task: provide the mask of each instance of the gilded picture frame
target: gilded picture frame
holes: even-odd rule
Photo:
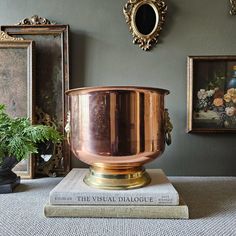
[[[126,22],[133,37],[133,43],[138,45],[141,49],[147,51],[151,50],[158,42],[158,39],[164,23],[166,18],[167,8],[165,1],[161,0],[128,0],[123,9],[123,13],[125,17]]]
[[[35,97],[36,107],[36,122],[46,125],[55,126],[65,137],[65,133],[64,129],[66,121],[66,115],[68,111],[68,99],[65,95],[65,91],[69,89],[69,42],[68,38],[69,30],[69,25],[63,25],[57,24],[39,16],[35,15],[30,18],[26,18],[22,20],[16,25],[9,25],[1,26],[1,29],[11,36],[35,41],[36,67]],[[38,155],[35,170],[37,176],[45,175],[48,176],[62,176],[68,173],[70,169],[70,149],[66,141],[65,141],[53,147],[45,145],[41,148],[43,155]]]
[[[6,112],[10,115],[14,117],[28,117],[33,124],[35,122],[34,118],[35,113],[34,106],[34,42],[31,40],[24,40],[17,38],[11,37],[4,33],[5,32],[0,32],[0,95],[0,103],[6,105]],[[33,178],[34,172],[33,164],[34,162],[31,154],[27,159],[21,161],[12,169],[15,173],[23,178]]]
[[[236,133],[236,56],[189,56],[187,60],[187,109],[187,132],[218,133]]]
[[[234,16],[236,15],[236,0],[229,0],[230,2],[231,7],[230,12],[231,15]]]

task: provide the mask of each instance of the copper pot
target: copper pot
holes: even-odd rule
[[[88,184],[97,188],[112,189],[124,189],[135,188],[143,186],[150,182],[150,178],[142,165],[153,160],[159,156],[165,150],[165,141],[169,144],[171,140],[170,133],[172,128],[167,111],[164,107],[164,96],[170,92],[164,89],[140,87],[127,87],[122,86],[116,87],[110,87],[93,87],[73,89],[66,92],[69,97],[70,105],[70,112],[68,115],[68,123],[66,127],[71,148],[76,157],[82,161],[90,165],[90,171],[84,181]]]

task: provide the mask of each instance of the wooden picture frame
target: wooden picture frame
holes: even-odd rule
[[[0,103],[6,105],[6,112],[10,115],[14,117],[28,117],[34,124],[34,58],[33,56],[34,42],[30,40],[25,40],[8,36],[8,35],[3,32],[0,32],[0,95]],[[13,171],[19,176],[23,178],[33,178],[34,173],[33,166],[33,159],[31,154],[29,158],[21,161],[13,168]]]
[[[236,56],[188,56],[188,69],[187,96],[187,132],[203,132],[208,133],[212,132],[219,133],[225,132],[227,133],[231,132],[236,133]]]
[[[24,19],[17,25],[11,25],[1,26],[1,29],[11,36],[16,37],[33,40],[35,41],[36,63],[36,89],[35,94],[37,123],[54,126],[65,136],[64,128],[66,123],[66,115],[68,111],[68,99],[65,94],[65,91],[69,89],[69,47],[68,36],[69,26],[55,24],[44,18],[36,16]],[[70,149],[67,142],[63,140],[63,143],[50,148],[44,152],[45,155],[37,156],[36,171],[36,175],[59,176],[64,175],[70,171]],[[45,156],[45,159],[41,158]]]

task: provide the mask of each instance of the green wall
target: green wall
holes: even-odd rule
[[[236,55],[236,16],[229,16],[229,0],[166,0],[169,8],[167,21],[161,34],[160,41],[156,48],[150,52],[143,52],[139,47],[132,44],[132,38],[124,19],[122,9],[126,1],[120,0],[0,0],[0,24],[14,24],[23,18],[37,14],[62,24],[70,24],[70,42],[71,88],[82,86],[109,85],[130,85],[151,86],[169,89],[172,93],[167,97],[166,105],[169,109],[174,126],[173,137],[173,144],[167,148],[161,158],[149,164],[150,168],[162,168],[170,175],[236,175],[236,134],[215,134],[207,135],[185,134],[186,120],[186,59],[188,55]],[[73,167],[83,165],[78,160],[72,159]]]

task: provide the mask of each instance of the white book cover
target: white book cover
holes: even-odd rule
[[[89,170],[80,168],[73,168],[62,180],[49,194],[49,203],[53,205],[121,205],[179,205],[179,194],[170,182],[164,173],[161,169],[151,169],[147,170],[151,178],[151,183],[144,187],[136,189],[124,190],[103,190],[94,188],[89,186],[85,184],[83,180],[85,176]]]

